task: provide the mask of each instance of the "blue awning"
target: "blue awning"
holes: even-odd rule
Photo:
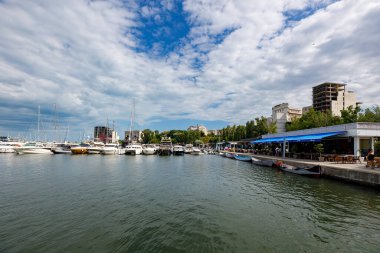
[[[270,138],[265,138],[257,140],[251,142],[252,144],[265,143],[277,143],[286,141],[287,142],[319,142],[324,138],[339,135],[346,133],[346,131],[342,131],[338,132],[335,132],[321,133],[305,135],[291,136],[286,136]]]

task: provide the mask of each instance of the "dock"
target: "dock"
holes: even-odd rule
[[[285,158],[273,156],[257,155],[253,154],[241,153],[237,153],[243,155],[249,155],[261,160],[270,160],[274,162],[281,161],[287,164],[298,167],[312,167],[318,165],[321,167],[321,176],[324,177],[336,179],[342,181],[350,182],[359,184],[364,185],[380,188],[380,168],[370,169],[372,168],[366,168],[366,163],[348,163],[322,162],[309,160],[289,158]]]

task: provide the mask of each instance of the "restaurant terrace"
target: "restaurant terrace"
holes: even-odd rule
[[[263,135],[261,139],[251,141],[255,146],[258,154],[283,156],[283,158],[287,157],[316,160],[320,157],[324,157],[325,160],[335,159],[336,156],[352,156],[352,161],[360,160],[367,155],[368,149],[374,150],[374,145],[380,136],[380,123],[353,123],[317,128],[293,131],[277,134],[271,134]],[[315,147],[315,143],[322,143],[323,152],[316,152]]]

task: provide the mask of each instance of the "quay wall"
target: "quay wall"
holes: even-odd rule
[[[366,169],[364,164],[360,164],[361,168],[354,167],[350,168],[352,164],[341,164],[337,165],[324,162],[312,161],[299,160],[287,158],[275,157],[256,155],[251,155],[254,157],[263,160],[270,160],[274,162],[280,160],[287,164],[294,166],[301,167],[312,167],[317,165],[321,166],[321,176],[339,180],[344,181],[380,188],[380,171]]]

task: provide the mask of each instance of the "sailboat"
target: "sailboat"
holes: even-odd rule
[[[133,131],[135,116],[135,101],[133,98],[133,108],[131,114],[130,126],[128,140],[128,144],[125,148],[125,154],[128,155],[138,155],[142,154],[142,145],[138,143],[137,142],[137,141],[133,139]]]
[[[20,147],[15,147],[14,150],[17,154],[52,154],[51,150],[43,145],[43,144],[39,142],[40,126],[40,106],[38,106],[37,126],[37,142],[30,142]]]

